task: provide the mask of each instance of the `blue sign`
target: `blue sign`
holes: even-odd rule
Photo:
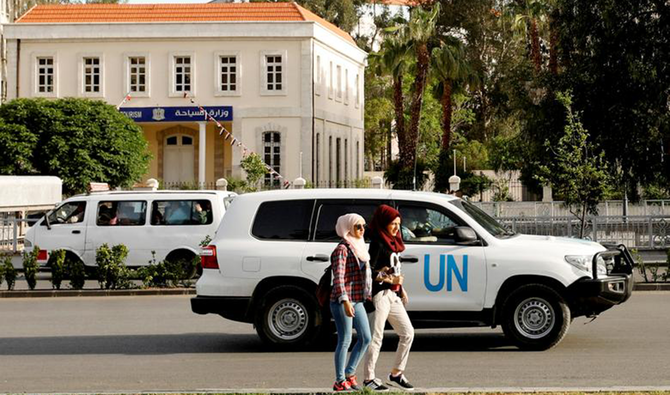
[[[462,292],[468,292],[468,255],[462,255],[462,272],[458,267],[455,257],[452,255],[446,255],[446,274],[445,271],[445,255],[441,254],[439,257],[439,271],[437,284],[432,284],[430,280],[430,256],[425,253],[424,266],[424,284],[429,292],[437,292],[445,287],[445,278],[446,280],[446,291],[451,292],[453,288],[453,279],[455,278]]]
[[[187,122],[206,121],[204,113],[197,107],[125,107],[120,109],[121,112],[136,122]],[[220,106],[218,107],[203,107],[210,116],[219,121],[233,121],[233,110],[232,106]]]

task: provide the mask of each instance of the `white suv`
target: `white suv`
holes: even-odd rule
[[[564,336],[573,317],[592,316],[629,299],[632,289],[632,259],[624,246],[606,248],[599,244],[585,240],[512,234],[480,209],[464,200],[443,194],[390,190],[355,189],[277,190],[237,196],[227,211],[211,244],[202,251],[203,273],[197,283],[197,296],[192,299],[192,311],[199,314],[215,313],[229,319],[254,324],[260,337],[269,344],[281,346],[312,344],[331,328],[328,309],[320,310],[314,296],[316,284],[330,261],[329,256],[339,240],[335,232],[336,218],[346,213],[359,213],[369,222],[376,207],[383,203],[396,207],[401,213],[406,250],[401,254],[406,288],[410,297],[407,309],[415,327],[468,327],[501,325],[509,340],[522,349],[541,350],[555,346]]]

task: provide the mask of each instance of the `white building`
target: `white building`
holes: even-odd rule
[[[8,99],[19,97],[75,97],[99,99],[118,106],[129,92],[131,99],[120,108],[142,127],[154,157],[145,178],[157,178],[169,182],[212,182],[221,177],[241,177],[240,161],[245,151],[257,153],[288,181],[300,176],[320,185],[361,178],[363,170],[363,80],[367,54],[358,48],[349,34],[294,3],[240,3],[234,4],[118,4],[50,5],[34,7],[15,22],[4,26],[7,49]],[[227,140],[213,121],[205,122],[198,106],[202,106],[232,134]]]

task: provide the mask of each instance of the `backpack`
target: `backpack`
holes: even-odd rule
[[[328,304],[332,290],[332,274],[331,265],[324,269],[324,273],[320,279],[316,289],[316,297],[318,302],[321,307],[324,307]]]

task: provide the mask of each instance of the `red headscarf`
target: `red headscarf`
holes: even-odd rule
[[[400,229],[395,237],[388,234],[387,226],[397,218],[400,218],[400,213],[392,207],[382,204],[375,211],[371,222],[369,226],[370,230],[379,237],[382,242],[392,251],[398,253],[404,251],[405,247],[402,238],[402,233]]]

